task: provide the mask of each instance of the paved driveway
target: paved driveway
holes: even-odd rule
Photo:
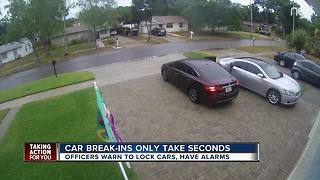
[[[259,141],[261,145],[261,162],[249,163],[232,163],[222,162],[200,163],[133,163],[140,179],[263,179],[285,179],[297,162],[306,144],[310,130],[318,112],[317,107],[303,100],[293,107],[284,107],[272,106],[263,98],[242,88],[239,96],[233,103],[220,107],[210,107],[192,104],[181,91],[169,83],[163,82],[158,74],[103,87],[103,92],[105,99],[117,118],[119,128],[126,141],[140,142],[147,141],[181,141],[185,142],[254,141]]]

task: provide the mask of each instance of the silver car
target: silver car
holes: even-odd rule
[[[273,66],[269,63],[259,59],[248,57],[244,57],[242,58],[230,58],[222,59],[218,62],[222,65],[235,77],[240,81],[240,85],[245,88],[249,89],[258,93],[266,97],[270,103],[275,105],[278,104],[291,105],[296,104],[298,100],[301,95],[301,88],[298,82],[286,75],[281,73]]]

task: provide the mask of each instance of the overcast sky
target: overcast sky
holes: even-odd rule
[[[296,2],[301,5],[300,12],[302,15],[304,17],[310,20],[311,18],[311,16],[314,12],[310,6],[303,0],[293,0]],[[118,6],[130,6],[132,1],[130,0],[116,0],[118,4]],[[6,0],[0,0],[0,10],[2,15],[5,13],[4,6],[8,4],[8,1]],[[246,5],[250,4],[250,0],[231,0],[231,1],[240,3],[241,4]],[[75,17],[78,11],[78,9],[74,9],[70,11],[70,15],[71,17]],[[76,1],[74,0],[68,0],[71,1]]]

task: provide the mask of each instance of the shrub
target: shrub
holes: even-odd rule
[[[297,52],[302,52],[300,51],[306,47],[307,39],[308,35],[307,34],[304,30],[296,30],[296,31],[290,34],[288,38],[288,43],[289,47],[295,48]]]

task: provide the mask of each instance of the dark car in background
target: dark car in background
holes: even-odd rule
[[[151,31],[151,35],[158,36],[166,36],[166,29],[164,28],[156,27],[158,28],[153,28]]]
[[[218,64],[210,60],[206,59],[187,59],[183,60],[180,60],[162,65],[161,71],[162,77],[164,81],[170,81],[181,89],[188,94],[190,100],[195,103],[202,102],[209,104],[217,104],[221,103],[230,102],[238,96],[239,91],[239,87],[240,82],[235,78],[228,73],[225,69]]]
[[[318,87],[320,87],[320,64],[314,62],[310,60],[297,60],[294,64],[291,70],[291,71],[293,78],[298,79],[304,80]]]
[[[265,30],[261,30],[260,32],[259,30],[259,34],[266,36],[271,36],[271,32]]]
[[[287,67],[291,68],[295,62],[296,60],[301,59],[306,59],[304,55],[294,52],[279,52],[275,54],[274,59],[275,61],[279,63],[279,65],[283,67]]]

